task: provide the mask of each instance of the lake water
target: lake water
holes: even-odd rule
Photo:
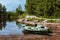
[[[11,22],[6,22],[5,26],[2,26],[0,29],[0,35],[23,35],[22,29],[24,28],[20,26],[20,24],[17,25],[15,21]],[[1,25],[0,24],[0,26],[1,26]]]

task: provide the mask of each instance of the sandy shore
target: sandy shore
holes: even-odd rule
[[[14,35],[4,36],[0,36],[0,40],[60,40],[60,34],[58,33],[54,33],[50,36],[46,35],[35,35],[31,34],[19,35]]]

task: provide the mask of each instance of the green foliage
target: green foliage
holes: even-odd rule
[[[25,13],[24,12],[21,16],[20,14],[18,18],[25,18],[27,14]]]
[[[6,7],[0,3],[0,21],[5,21],[3,19],[7,20],[6,19],[7,17],[6,16]]]
[[[0,2],[0,27],[1,31],[3,26],[5,29],[7,17],[6,11],[6,8],[4,4],[3,6]]]
[[[56,23],[60,23],[60,20],[56,20]]]
[[[25,16],[23,14],[24,12],[22,10],[21,6],[19,5],[16,9],[15,13],[14,11],[7,11],[7,17],[9,18],[6,18],[10,21],[16,20],[20,17],[19,16],[23,15],[22,16]]]
[[[32,21],[37,20],[38,22],[42,21],[46,20],[45,19],[33,18],[29,18],[26,20]]]
[[[60,20],[54,20],[50,19],[52,20],[47,20],[47,22],[56,23],[60,23]]]
[[[14,20],[16,20],[18,17],[15,12],[9,11],[7,12],[7,16],[8,18],[7,19],[11,21]]]
[[[44,0],[27,0],[26,3],[26,11],[29,15],[30,14],[38,16],[44,16],[44,12],[46,8],[45,9],[46,5],[45,7],[46,1]]]
[[[22,14],[23,12],[20,4],[16,9],[16,14],[17,16]]]
[[[47,20],[47,22],[51,22],[52,23],[57,21],[55,20],[54,20],[50,19],[52,20]]]
[[[32,15],[40,16],[49,17],[50,18],[51,17],[56,18],[60,18],[60,0],[26,0],[26,13]]]

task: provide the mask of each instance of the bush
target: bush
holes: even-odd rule
[[[25,18],[26,17],[26,13],[25,13],[21,15],[20,14],[19,18]]]

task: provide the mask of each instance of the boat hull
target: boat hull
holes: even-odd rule
[[[34,31],[24,29],[23,32],[25,34],[40,34],[45,35],[49,33],[49,30],[46,30]]]

